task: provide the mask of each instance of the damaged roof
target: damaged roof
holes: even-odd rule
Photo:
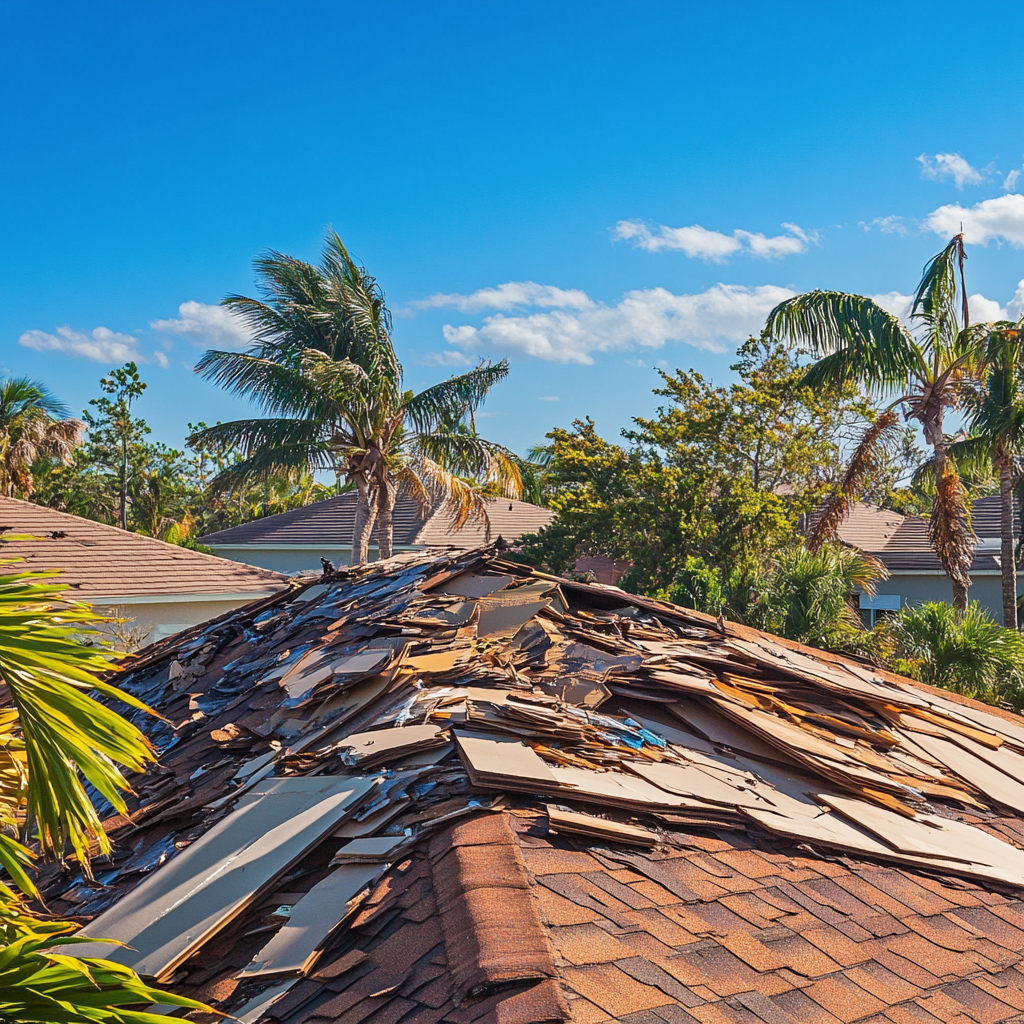
[[[1024,722],[1019,718],[840,658],[610,587],[558,580],[478,551],[435,556],[418,553],[341,572],[235,611],[155,645],[130,663],[122,685],[164,714],[138,720],[161,750],[160,764],[137,779],[129,816],[106,819],[115,853],[94,863],[94,879],[50,865],[41,880],[48,909],[83,922],[87,937],[120,939],[126,946],[79,946],[76,953],[107,956],[249,1023],[437,1024],[627,1021],[631,1024],[1000,1022],[1024,1015]]]

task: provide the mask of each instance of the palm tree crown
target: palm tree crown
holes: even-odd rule
[[[268,416],[219,424],[193,436],[194,443],[238,445],[246,458],[221,474],[220,485],[289,470],[329,470],[355,484],[359,492],[352,561],[365,561],[371,532],[377,521],[381,557],[389,557],[392,545],[391,516],[399,484],[424,503],[448,499],[456,526],[486,512],[479,484],[516,497],[522,488],[518,460],[510,451],[477,435],[473,416],[493,385],[508,374],[507,362],[480,365],[416,394],[402,389],[402,369],[391,342],[391,316],[378,283],[353,260],[336,234],[330,235],[318,267],[272,251],[255,261],[264,299],[232,296],[225,300],[252,332],[254,341],[248,353],[207,351],[195,368],[202,376],[254,401]]]
[[[0,493],[9,497],[19,494],[30,495],[34,489],[32,467],[37,458],[43,455],[69,465],[74,450],[81,441],[84,430],[82,421],[70,417],[68,409],[42,384],[25,377],[10,377],[0,380]]]
[[[804,381],[809,386],[836,385],[857,380],[891,398],[889,410],[902,405],[906,418],[918,421],[934,454],[936,497],[930,524],[931,543],[953,585],[954,605],[966,609],[973,547],[963,489],[955,464],[948,459],[943,424],[945,411],[960,406],[964,383],[983,373],[988,325],[970,325],[963,275],[963,235],[958,235],[927,264],[912,304],[909,327],[870,298],[841,292],[814,291],[783,302],[768,316],[768,328],[774,335],[804,345],[817,361],[809,368]],[[876,430],[870,443],[878,443],[885,432]]]

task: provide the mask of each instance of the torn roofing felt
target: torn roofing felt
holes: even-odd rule
[[[609,587],[570,583],[477,552],[406,556],[316,579],[155,645],[130,663],[122,684],[167,719],[137,718],[161,750],[160,764],[136,780],[130,816],[107,818],[115,853],[94,863],[94,879],[51,865],[41,878],[48,909],[80,919],[86,936],[126,943],[79,947],[75,952],[109,957],[246,1021],[413,1024],[566,1020],[688,1024],[692,1021],[1002,1021],[1024,1014],[1024,721],[849,661]]]

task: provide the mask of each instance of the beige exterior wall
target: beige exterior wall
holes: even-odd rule
[[[93,607],[99,613],[129,619],[120,628],[124,631],[135,629],[146,634],[143,646],[173,634],[185,628],[210,619],[255,600],[259,600],[271,594],[270,590],[249,595],[200,595],[182,600],[133,603],[130,597],[112,603],[105,601],[93,601]]]
[[[347,545],[291,545],[271,546],[238,544],[234,545],[210,545],[211,552],[218,557],[283,573],[289,575],[302,571],[321,571],[320,557],[329,559],[336,567],[351,564],[351,547]],[[423,546],[395,545],[395,553],[413,550],[424,550]],[[369,560],[374,561],[379,556],[376,544],[369,547]]]

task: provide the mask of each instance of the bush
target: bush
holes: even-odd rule
[[[907,608],[881,625],[891,649],[889,664],[892,670],[931,685],[948,689],[990,704],[1007,703],[1019,710],[1024,708],[1024,637],[1015,630],[1002,628],[974,601],[959,620],[953,606],[944,602],[929,602]]]

